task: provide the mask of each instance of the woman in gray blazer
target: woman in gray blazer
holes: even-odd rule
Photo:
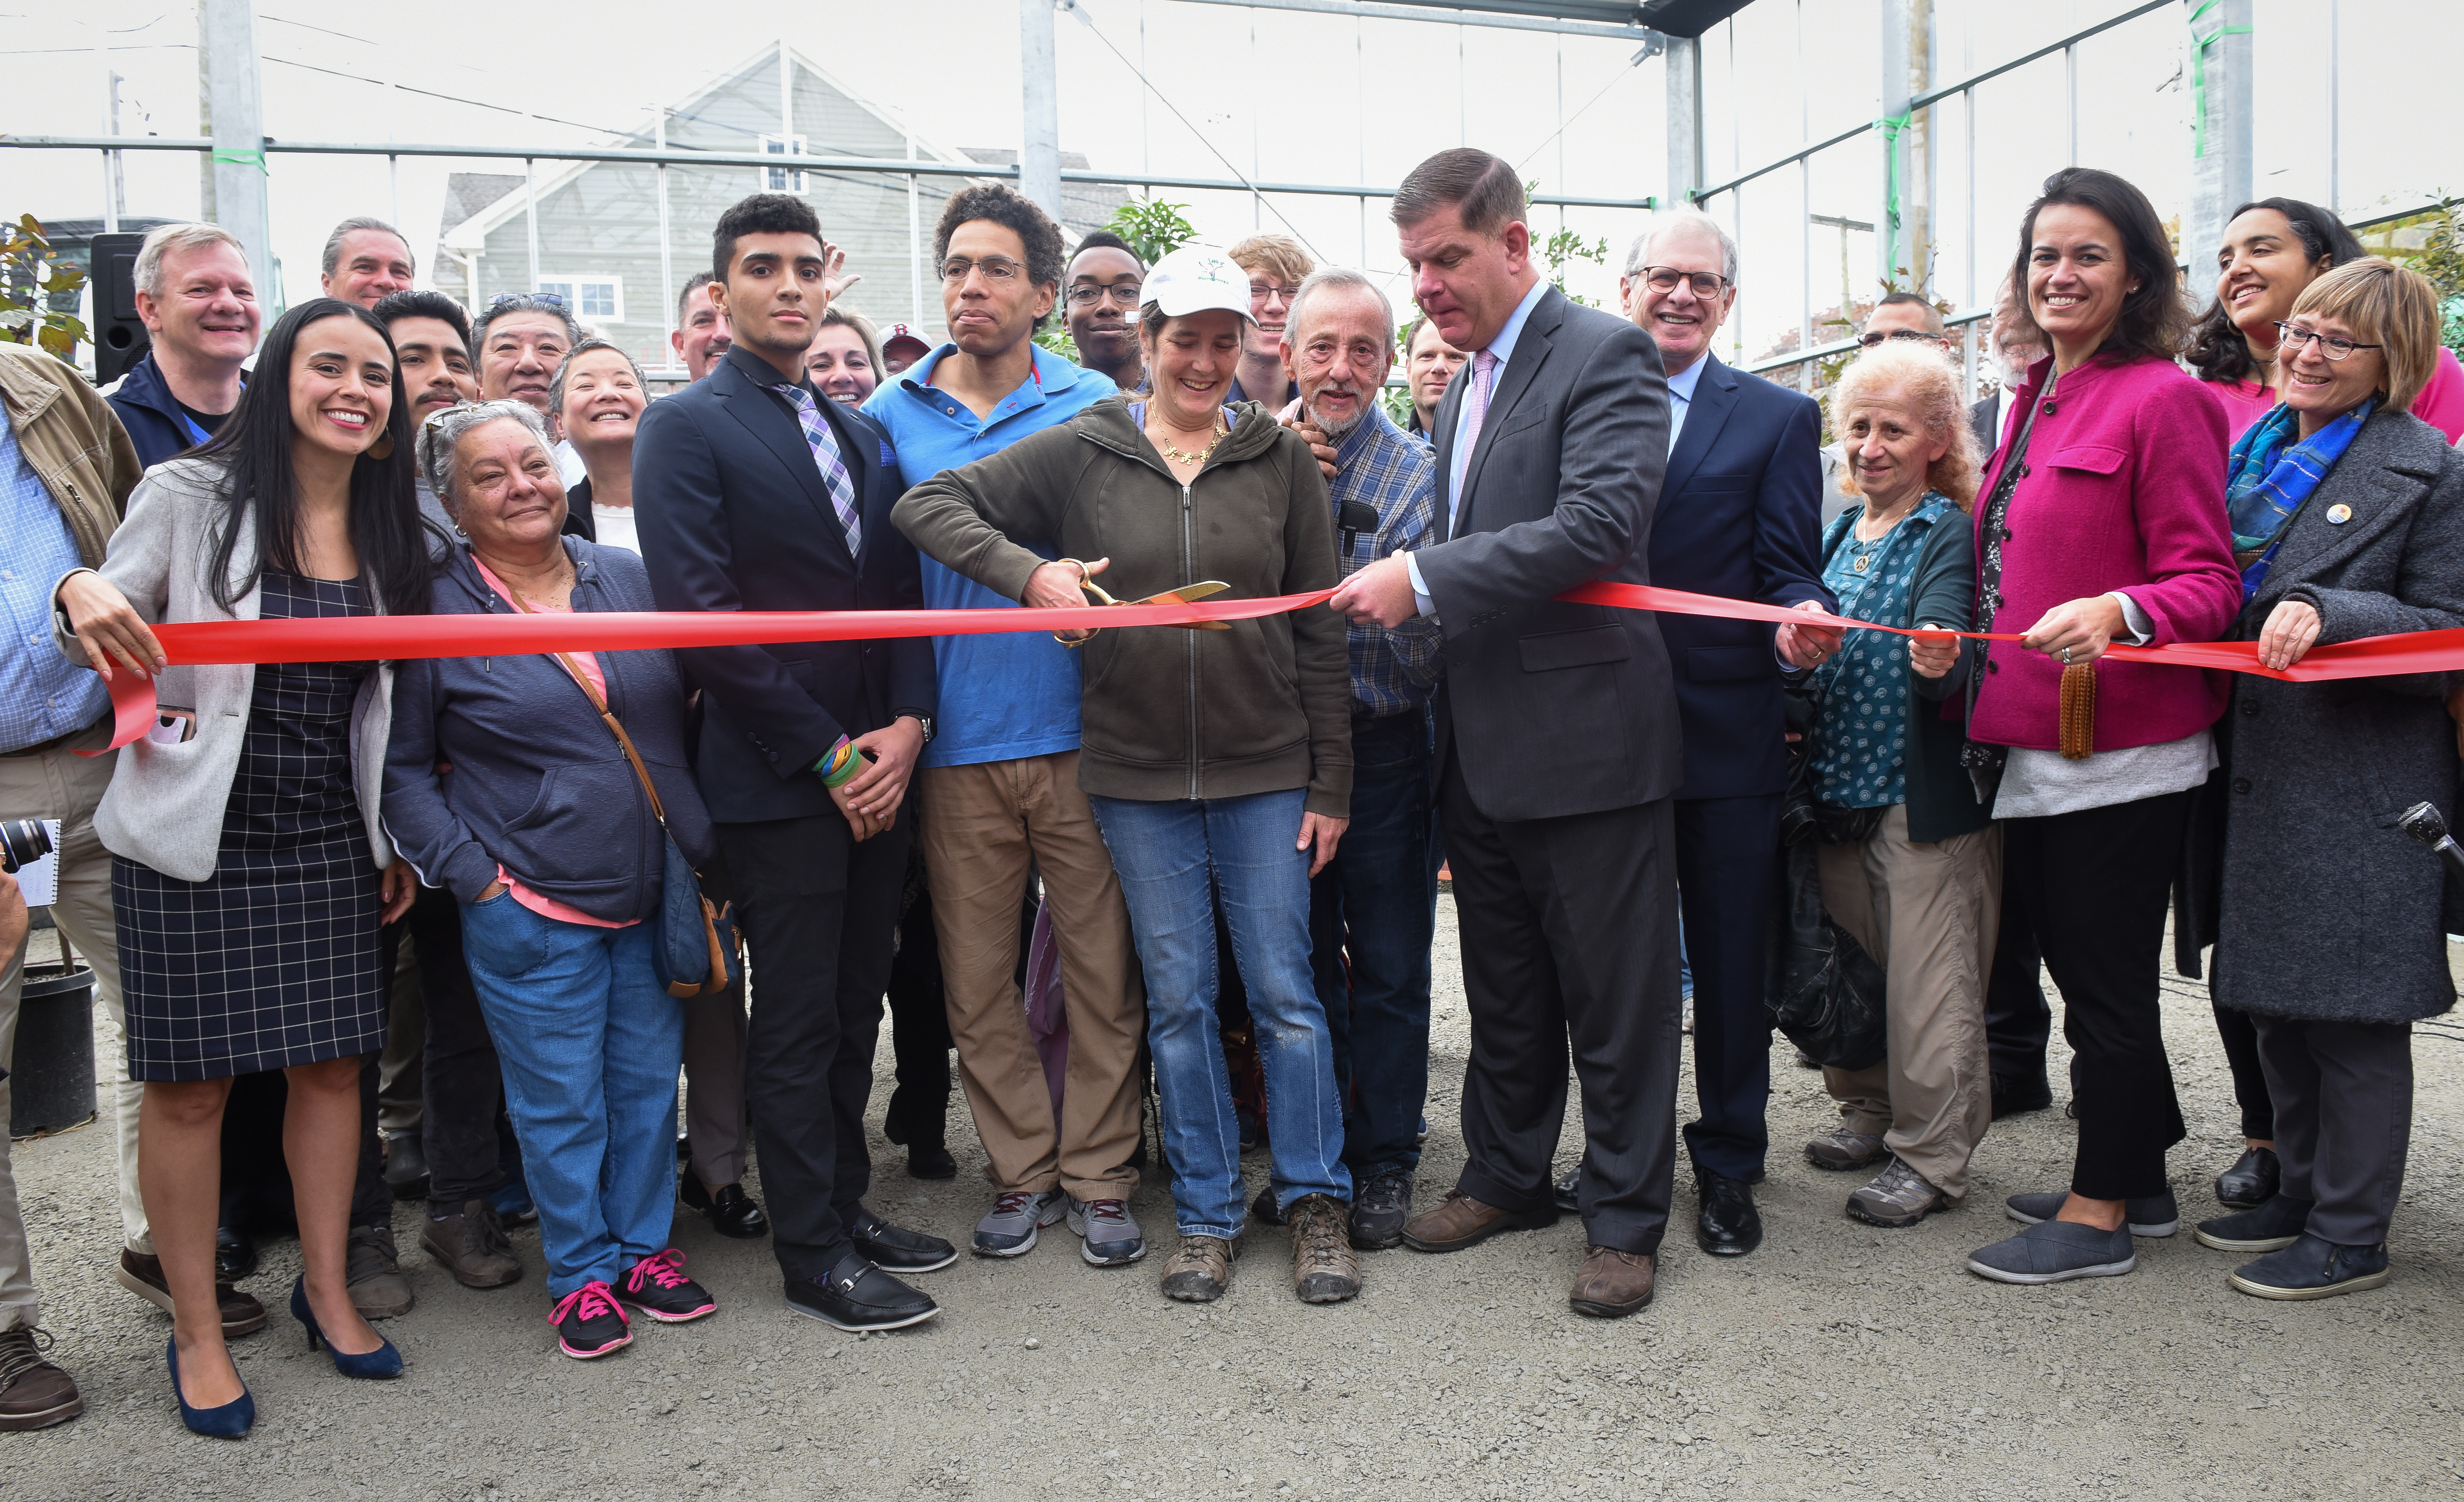
[[[2231,1274],[2233,1288],[2264,1298],[2309,1299],[2382,1285],[2388,1277],[2386,1234],[2402,1182],[2412,1111],[2411,1022],[2450,1011],[2454,1001],[2445,937],[2449,883],[2443,864],[2394,826],[2398,814],[2422,799],[2453,811],[2459,785],[2456,741],[2442,704],[2453,675],[2421,674],[2303,684],[2235,674],[2233,707],[2218,728],[2228,765],[2211,788],[2223,806],[2213,992],[2217,1004],[2251,1014],[2276,1117],[2280,1186],[2264,1205],[2200,1224],[2200,1243],[2258,1256]],[[2464,458],[2409,410],[2439,355],[2437,297],[2419,275],[2375,257],[2347,263],[2309,284],[2279,329],[2282,403],[2234,444],[2227,498],[2246,598],[2234,635],[2256,640],[2262,665],[2285,668],[2319,642],[2464,626]]]
[[[253,1405],[224,1344],[214,1262],[221,1117],[235,1076],[281,1068],[288,1081],[286,1143],[306,1271],[290,1302],[313,1344],[324,1338],[346,1376],[393,1377],[401,1358],[358,1314],[346,1287],[346,1225],[360,1143],[361,1057],[383,1048],[389,985],[379,927],[407,907],[413,889],[378,820],[392,672],[381,662],[165,666],[153,623],[317,618],[425,611],[429,572],[411,475],[408,410],[385,326],[358,305],[320,297],[293,310],[271,330],[240,404],[208,446],[152,469],[134,493],[100,571],[75,571],[56,586],[61,651],[99,672],[152,675],[167,729],[123,748],[95,825],[111,851],[132,1077],[146,1083],[141,1124],[141,1187],[175,1312],[167,1360],[184,1421],[196,1432],[239,1438],[253,1423]]]

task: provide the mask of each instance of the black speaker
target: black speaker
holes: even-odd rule
[[[151,342],[135,306],[135,262],[145,236],[138,233],[102,233],[90,241],[92,303],[91,335],[95,343],[97,383],[108,385],[146,354]]]

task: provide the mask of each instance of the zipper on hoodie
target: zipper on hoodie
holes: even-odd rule
[[[1199,750],[1199,666],[1197,648],[1198,631],[1185,631],[1189,686],[1190,797],[1195,801],[1202,796]],[[1194,561],[1193,478],[1180,486],[1183,513],[1183,577],[1196,578]]]

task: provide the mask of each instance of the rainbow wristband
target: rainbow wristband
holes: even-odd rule
[[[852,743],[843,735],[825,755],[814,764],[813,769],[821,777],[826,787],[835,790],[854,778],[862,769],[862,756]]]

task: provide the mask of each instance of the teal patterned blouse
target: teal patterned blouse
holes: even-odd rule
[[[1910,670],[1905,638],[1885,632],[1849,631],[1839,651],[1813,671],[1822,697],[1812,753],[1819,801],[1840,808],[1887,807],[1904,802]],[[1827,535],[1823,581],[1839,601],[1841,616],[1886,624],[1906,626],[1916,566],[1929,529],[1957,509],[1947,497],[1929,490],[1910,514],[1881,538],[1865,544],[1853,535],[1863,507],[1853,507],[1835,520]]]

